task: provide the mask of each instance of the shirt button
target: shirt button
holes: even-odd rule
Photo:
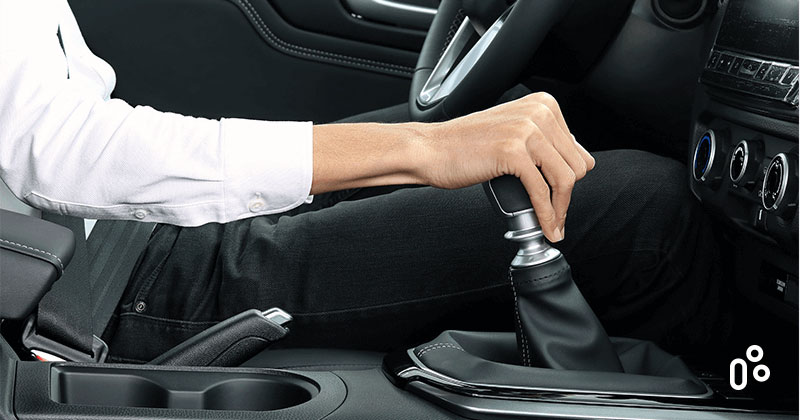
[[[147,213],[145,210],[139,209],[140,210],[136,210],[133,215],[134,215],[135,218],[140,220],[144,219],[147,215]]]
[[[254,199],[249,202],[248,207],[249,211],[254,213],[262,211],[265,207],[266,205],[265,201],[261,198],[260,197]]]

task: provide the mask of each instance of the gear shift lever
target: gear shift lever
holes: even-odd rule
[[[509,228],[504,237],[519,244],[519,251],[511,263],[510,276],[515,295],[517,340],[523,363],[527,366],[572,370],[623,371],[618,357],[604,329],[572,280],[570,267],[559,251],[546,242],[525,188],[517,177],[506,175],[484,183],[484,188],[493,206],[506,218]]]

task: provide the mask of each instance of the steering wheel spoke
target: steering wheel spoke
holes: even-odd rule
[[[418,104],[423,107],[427,107],[440,101],[452,93],[490,46],[503,26],[511,11],[512,5],[480,36],[480,25],[474,25],[469,17],[465,17],[455,34],[452,40],[447,47],[424,85],[417,99]],[[468,50],[465,55],[464,50]],[[477,41],[473,41],[477,37]]]
[[[411,85],[409,98],[410,116],[417,121],[436,121],[460,116],[490,106],[507,90],[518,83],[532,57],[551,28],[561,20],[572,5],[573,0],[520,0],[503,9],[505,1],[498,2],[495,11],[503,11],[499,16],[489,9],[485,14],[480,11],[487,3],[473,3],[466,0],[442,0],[440,6],[422,49]],[[460,24],[451,40],[448,35],[454,26]],[[467,17],[459,21],[465,10]]]

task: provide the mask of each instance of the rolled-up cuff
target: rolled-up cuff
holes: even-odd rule
[[[222,119],[220,125],[222,144],[225,212],[226,222],[259,215],[278,213],[287,211],[304,203],[309,197],[311,188],[313,167],[313,131],[311,122],[274,122],[239,119]]]

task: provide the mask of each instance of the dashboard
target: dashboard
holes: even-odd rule
[[[689,154],[690,183],[693,193],[713,214],[734,228],[732,238],[736,254],[733,270],[737,285],[746,295],[771,311],[796,322],[798,281],[797,272],[798,223],[798,0],[727,0],[721,2],[721,9],[715,23],[717,29],[709,41],[708,56],[701,74],[692,114],[693,126]]]

